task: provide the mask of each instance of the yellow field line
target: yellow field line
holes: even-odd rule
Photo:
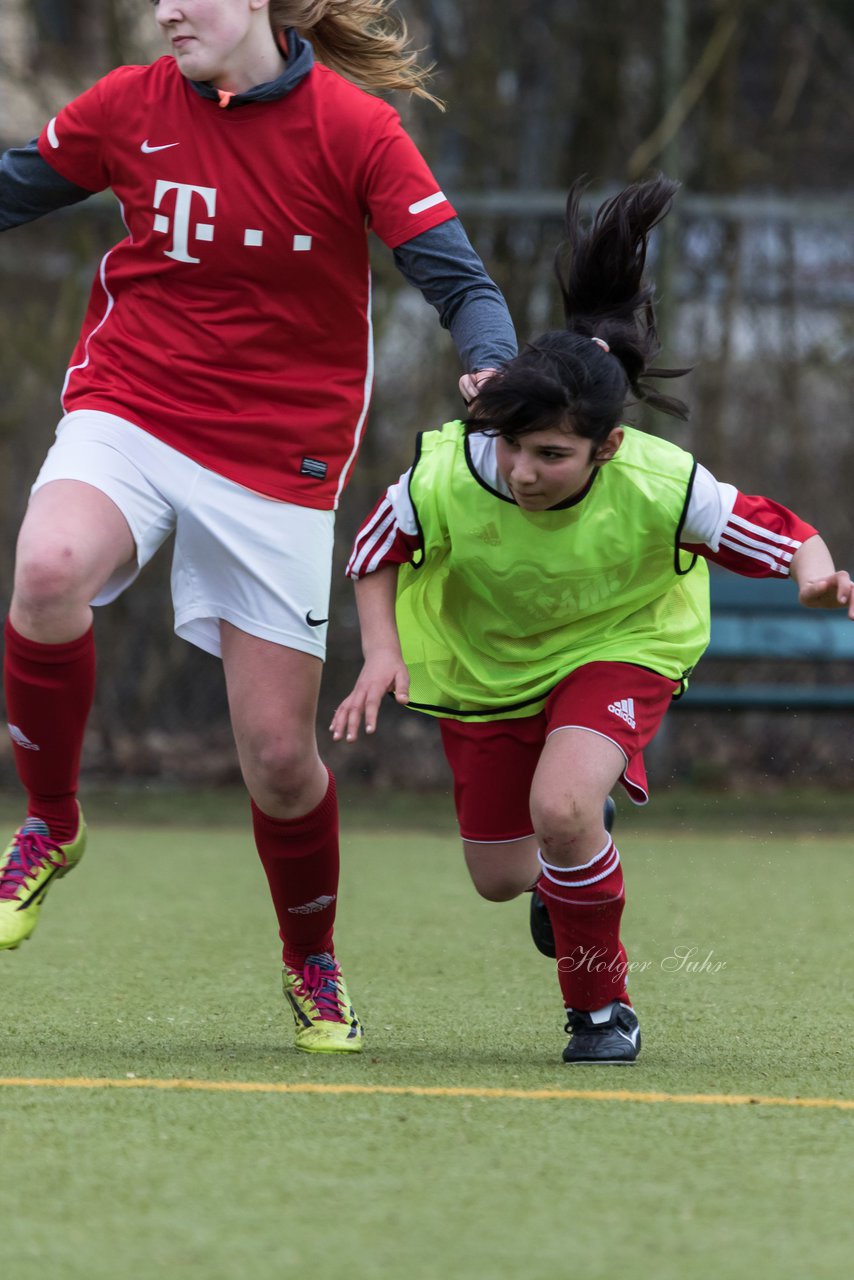
[[[787,1097],[752,1094],[679,1094],[625,1090],[541,1089],[518,1089],[491,1087],[437,1086],[406,1086],[301,1082],[256,1082],[150,1078],[129,1076],[122,1078],[60,1078],[0,1077],[0,1087],[75,1089],[141,1089],[238,1093],[340,1095],[376,1095],[442,1098],[459,1098],[563,1101],[574,1100],[725,1106],[755,1105],[817,1109],[854,1110],[854,1100],[810,1097]]]

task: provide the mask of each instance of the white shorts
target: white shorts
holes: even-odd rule
[[[260,495],[209,470],[134,425],[106,412],[79,409],[65,416],[31,492],[54,480],[77,480],[98,488],[114,502],[126,519],[136,543],[136,561],[117,570],[91,603],[105,605],[122,594],[173,531],[172,592],[176,634],[215,656],[221,656],[220,621],[224,619],[247,634],[324,659],[331,577],[334,512],[302,507]]]

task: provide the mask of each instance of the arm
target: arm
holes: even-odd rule
[[[10,149],[0,157],[0,232],[36,219],[54,210],[77,203],[88,198],[92,192],[64,178],[43,159],[34,140],[25,147]]]
[[[836,570],[828,548],[820,536],[816,534],[802,543],[792,558],[790,573],[798,586],[800,603],[806,607],[832,609],[847,608],[849,618],[854,619],[854,593],[850,577],[846,571]]]
[[[396,265],[409,283],[418,288],[427,301],[436,308],[442,325],[450,331],[466,374],[463,380],[476,371],[492,371],[517,353],[515,330],[503,295],[487,273],[457,218],[452,218],[398,246],[393,252]],[[476,392],[476,385],[461,388],[468,399]]]
[[[367,734],[375,732],[381,699],[389,692],[393,693],[397,702],[403,706],[409,699],[409,674],[402,657],[395,617],[395,600],[399,565],[385,564],[357,581],[355,588],[365,662],[353,690],[336,709],[330,727],[335,741],[355,741],[363,715]]]
[[[788,509],[766,498],[742,494],[731,485],[718,482],[705,468],[697,466],[679,545],[746,577],[790,576],[798,585],[800,603],[809,608],[847,608],[849,617],[854,618],[854,595],[848,572],[836,570],[828,548],[814,528]]]
[[[405,277],[438,312],[442,325],[451,331],[465,374],[495,369],[518,352],[515,334],[504,298],[483,267],[448,199],[409,135],[402,128],[399,116],[387,104],[373,104],[374,128],[361,129],[355,142],[362,155],[362,173],[359,188],[371,228],[393,252],[396,265]]]
[[[367,734],[375,731],[380,701],[390,690],[401,705],[408,701],[409,676],[402,657],[396,623],[395,606],[398,573],[401,564],[410,562],[422,546],[417,521],[409,494],[409,469],[396,484],[390,486],[358,531],[346,570],[347,576],[354,580],[365,662],[354,689],[336,710],[330,726],[334,740],[355,741],[363,714]]]
[[[679,540],[680,546],[742,576],[755,577],[786,577],[790,575],[793,557],[805,542],[816,535],[816,529],[787,508],[762,496],[744,494],[731,485],[717,481],[705,467],[697,465]]]

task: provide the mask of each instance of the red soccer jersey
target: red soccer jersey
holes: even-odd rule
[[[120,201],[129,236],[105,255],[62,392],[65,412],[88,408],[120,415],[209,468],[261,493],[318,509],[335,507],[358,451],[368,407],[373,374],[367,229],[372,229],[391,249],[456,215],[391,107],[320,65],[283,98],[225,109],[198,94],[168,56],[147,67],[120,67],[62,110],[38,139],[40,154],[61,176],[93,192],[110,187]]]

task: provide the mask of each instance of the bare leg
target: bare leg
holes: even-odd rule
[[[90,601],[117,568],[135,558],[135,544],[129,527],[119,508],[100,490],[83,482],[60,480],[45,485],[33,495],[20,530],[17,547],[14,589],[9,615],[13,627],[21,635],[44,644],[63,644],[87,632],[92,620]]]
[[[531,889],[539,877],[541,868],[537,856],[538,842],[535,834],[521,839],[497,843],[462,841],[467,867],[477,892],[483,897],[491,901],[508,901]]]
[[[531,794],[531,814],[544,859],[555,866],[572,867],[586,863],[601,851],[607,840],[603,817],[604,803],[625,768],[625,757],[616,745],[600,735],[584,729],[566,728],[552,733],[546,742],[533,780]]]
[[[235,737],[244,778],[252,798],[253,824],[258,852],[269,883],[283,945],[283,990],[294,1014],[296,1047],[305,1051],[331,1053],[361,1051],[363,1034],[334,955],[333,930],[337,901],[339,864],[338,813],[334,780],[321,761],[316,744],[315,720],[322,665],[316,657],[261,640],[221,623],[222,654]]]
[[[44,486],[33,496],[20,531],[12,605],[5,629],[4,680],[7,715],[17,771],[27,795],[27,821],[14,836],[0,872],[0,948],[14,948],[33,932],[51,880],[67,873],[84,854],[86,835],[76,798],[83,738],[94,692],[95,658],[90,601],[118,566],[134,558],[135,548],[130,529],[117,507],[95,487],[75,481],[56,481]]]
[[[242,772],[251,797],[262,811],[275,819],[291,819],[302,816],[320,804],[328,788],[329,775],[320,758],[316,740],[316,713],[323,663],[314,656],[265,641],[223,622],[221,626],[222,656],[233,728]]]

